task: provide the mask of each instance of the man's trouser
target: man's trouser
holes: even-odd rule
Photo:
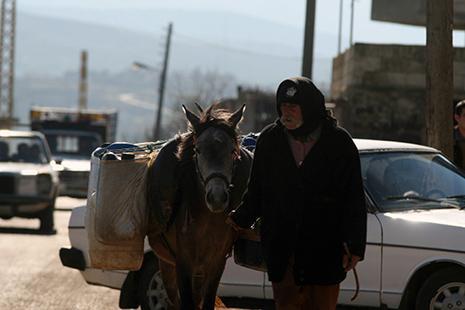
[[[274,298],[276,306],[276,310],[335,310],[339,292],[339,284],[333,285],[309,285],[299,286],[295,284],[292,269],[292,264],[289,264],[282,281],[272,283]]]

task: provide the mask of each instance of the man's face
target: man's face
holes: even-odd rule
[[[459,128],[465,129],[465,109],[462,109],[461,113],[460,115],[454,114],[454,117],[457,123]]]
[[[301,109],[300,105],[292,103],[289,103],[285,102],[280,105],[280,110],[282,114],[280,119],[284,126],[289,130],[293,130],[299,128],[303,123],[303,118]]]

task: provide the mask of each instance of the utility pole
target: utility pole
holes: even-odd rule
[[[453,0],[427,0],[427,35],[426,58],[426,136],[427,144],[440,150],[450,159],[453,159],[453,114],[452,110],[453,100],[453,51],[452,38],[453,16]]]
[[[303,56],[302,71],[302,75],[311,79],[312,78],[313,60],[314,31],[315,25],[315,20],[316,0],[307,0],[306,9],[306,15],[304,37],[304,45]]]
[[[340,0],[339,9],[339,19],[338,36],[338,55],[341,54],[341,48],[342,34],[342,30],[343,12],[343,0]]]
[[[168,65],[168,61],[170,48],[172,31],[172,23],[169,23],[167,36],[164,56],[163,67],[161,73],[159,85],[159,98],[155,124],[154,129],[154,141],[160,139],[160,131],[162,118],[162,114],[164,94],[165,89],[166,79]]]
[[[79,90],[79,111],[87,109],[87,50],[82,50],[81,53],[80,73]]]
[[[351,0],[351,9],[350,26],[350,40],[349,38],[350,43],[350,47],[352,47],[353,43],[353,37],[354,19],[354,0]]]
[[[2,0],[1,7],[0,36],[0,128],[11,128],[15,122],[13,115],[14,111],[14,69],[15,47],[16,12],[16,0]]]

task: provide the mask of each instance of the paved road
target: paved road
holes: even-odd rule
[[[119,291],[107,288],[87,285],[78,271],[63,267],[60,262],[58,255],[58,248],[69,245],[67,225],[72,207],[85,204],[85,200],[60,197],[57,202],[58,210],[55,214],[57,234],[50,236],[38,234],[39,221],[35,219],[22,219],[0,220],[0,309],[30,309],[63,310],[70,309],[97,310],[118,309],[118,303]]]
[[[0,309],[67,310],[67,309],[100,310],[118,309],[119,291],[103,287],[99,287],[86,284],[78,271],[63,267],[57,254],[60,248],[69,246],[67,225],[72,208],[85,204],[85,200],[61,197],[57,200],[55,216],[57,235],[42,235],[38,233],[39,221],[35,219],[22,219],[0,220]],[[347,310],[350,308],[338,308],[338,310]]]

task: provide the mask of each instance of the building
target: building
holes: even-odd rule
[[[425,143],[425,129],[426,79],[426,47],[422,46],[363,44],[358,43],[333,59],[333,65],[331,89],[331,101],[336,103],[335,114],[340,124],[351,132],[354,137],[405,141],[416,143]],[[453,104],[465,97],[465,48],[455,48],[454,73],[454,102],[451,102],[451,119],[453,116]]]
[[[246,104],[246,109],[242,121],[239,125],[240,131],[243,135],[250,132],[259,132],[268,124],[274,121],[276,117],[276,102],[274,93],[266,92],[257,88],[243,89],[242,87],[238,87],[237,98],[229,98],[222,101],[221,105],[229,110],[233,111],[239,108],[242,104]]]

